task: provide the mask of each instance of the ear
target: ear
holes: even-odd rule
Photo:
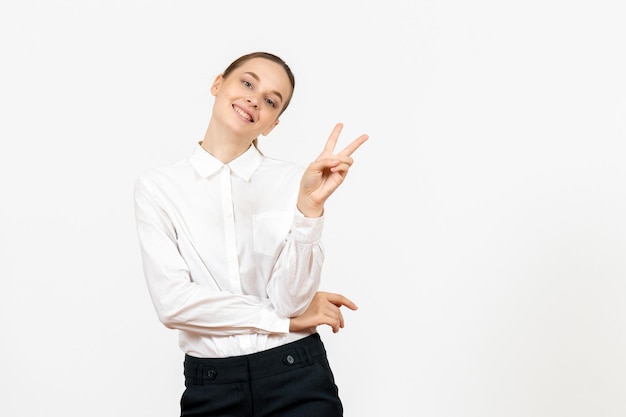
[[[214,81],[211,88],[211,94],[214,96],[216,96],[217,92],[221,85],[224,79],[222,74],[221,74],[217,76]]]
[[[279,119],[276,119],[272,125],[264,131],[262,133],[263,136],[267,136],[279,123]]]

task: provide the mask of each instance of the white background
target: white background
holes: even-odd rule
[[[359,304],[359,312],[346,312],[347,327],[337,335],[321,328],[348,417],[390,416],[471,417],[626,416],[626,15],[623,1],[366,1],[164,1],[2,1],[1,5],[0,240],[0,416],[176,417],[183,385],[182,360],[175,333],[159,324],[143,281],[132,207],[132,185],[140,171],[185,157],[204,133],[212,103],[209,88],[213,78],[240,54],[264,49],[282,56],[296,73],[296,94],[280,125],[259,143],[266,154],[307,164],[317,155],[336,121],[346,123],[340,146],[364,132],[372,138],[355,153],[355,164],[347,180],[328,205],[324,240],[327,252],[323,289],[343,293]]]

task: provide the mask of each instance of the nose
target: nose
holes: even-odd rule
[[[247,102],[254,107],[258,107],[258,99],[254,96],[250,96],[246,98],[246,102]]]

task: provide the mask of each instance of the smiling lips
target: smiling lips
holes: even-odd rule
[[[246,120],[250,122],[254,122],[253,116],[249,113],[245,111],[240,107],[236,105],[233,105],[233,109],[234,109],[236,113]]]

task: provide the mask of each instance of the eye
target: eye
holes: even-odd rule
[[[243,80],[242,83],[245,87],[250,88],[252,88],[252,83],[251,83],[248,81],[247,80]]]
[[[274,108],[276,108],[276,103],[270,98],[266,98],[265,100],[267,104]]]

